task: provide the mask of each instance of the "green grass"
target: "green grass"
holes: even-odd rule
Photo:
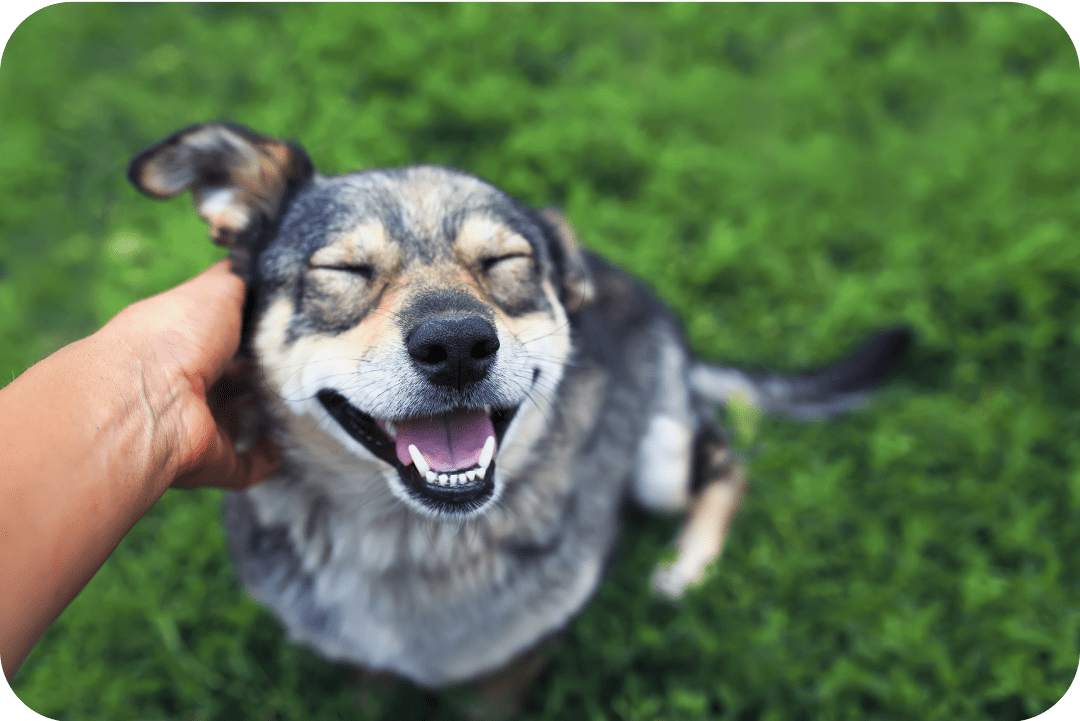
[[[753,487],[716,574],[677,606],[649,594],[647,575],[677,532],[677,522],[632,512],[610,579],[569,631],[528,701],[528,719],[914,719],[1025,719],[1055,704],[1074,677],[1080,652],[1080,283],[1080,76],[1076,52],[1056,22],[1026,5],[395,6],[66,4],[40,10],[14,33],[0,64],[0,382],[105,321],[125,304],[180,282],[219,257],[187,200],[153,204],[125,184],[125,163],[138,149],[190,123],[223,118],[302,142],[323,173],[415,162],[453,164],[491,180],[530,204],[560,204],[586,244],[647,279],[679,313],[698,352],[728,362],[789,368],[838,356],[876,327],[904,320],[920,337],[897,382],[866,413],[821,426],[761,420],[750,470]],[[349,671],[288,644],[273,618],[244,595],[234,580],[219,527],[219,492],[170,492],[134,530],[32,654],[12,685],[31,709],[61,719],[284,719],[357,717]],[[366,717],[454,719],[461,693],[430,694],[406,687],[377,698]]]

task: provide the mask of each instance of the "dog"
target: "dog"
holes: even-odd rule
[[[700,579],[720,551],[747,484],[716,418],[717,408],[738,397],[765,412],[818,420],[860,407],[889,372],[911,337],[904,327],[883,331],[843,361],[793,375],[712,366],[692,356],[674,315],[640,282],[580,246],[566,220],[557,211],[530,209],[483,180],[454,169],[424,165],[323,177],[301,147],[230,124],[202,124],[178,132],[134,157],[127,176],[142,193],[163,200],[190,189],[215,242],[230,249],[233,270],[248,283],[241,355],[249,359],[260,405],[251,427],[268,431],[283,451],[277,475],[245,491],[229,494],[224,512],[229,545],[244,587],[278,616],[292,640],[333,659],[406,678],[430,688],[477,679],[505,689],[500,669],[531,668],[528,654],[568,625],[598,588],[616,542],[622,505],[628,495],[649,510],[689,512],[674,561],[653,576],[654,587],[674,598]]]

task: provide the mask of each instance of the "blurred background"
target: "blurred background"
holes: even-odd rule
[[[220,256],[186,198],[154,203],[126,184],[125,164],[141,148],[197,121],[228,120],[301,143],[324,174],[421,162],[453,165],[490,180],[530,205],[560,205],[585,244],[645,279],[681,316],[697,352],[728,364],[794,368],[840,356],[876,328],[905,321],[920,337],[896,381],[864,413],[826,425],[765,420],[748,454],[753,488],[714,575],[676,606],[649,593],[648,572],[671,548],[678,520],[646,517],[633,509],[609,580],[569,631],[527,703],[527,719],[1027,719],[1054,705],[1073,680],[1080,654],[1080,475],[1080,77],[1076,52],[1063,28],[1041,11],[1019,4],[813,5],[226,5],[62,4],[39,10],[14,32],[0,63],[0,384],[64,344],[93,331],[126,304],[186,280]],[[393,688],[358,706],[349,670],[287,643],[275,620],[239,589],[223,544],[219,491],[170,492],[129,536],[29,658],[12,685],[28,706],[55,719],[458,718],[465,692]]]

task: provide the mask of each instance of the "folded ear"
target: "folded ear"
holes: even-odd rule
[[[590,304],[595,299],[595,287],[583,252],[577,240],[576,235],[563,214],[554,208],[548,207],[540,210],[539,214],[550,226],[558,246],[554,249],[556,256],[556,266],[560,269],[562,277],[562,300],[565,307],[572,313],[576,312]]]
[[[279,217],[288,201],[314,174],[312,162],[301,148],[283,141],[259,135],[241,126],[211,123],[189,127],[143,151],[132,160],[128,170],[128,179],[144,194],[160,199],[169,199],[188,189],[192,190],[198,212],[211,226],[210,233],[213,241],[245,256],[244,243],[258,235]]]

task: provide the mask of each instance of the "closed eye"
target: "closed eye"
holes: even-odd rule
[[[482,272],[486,273],[499,263],[518,258],[530,258],[531,256],[526,253],[514,253],[496,257],[484,258],[480,260],[480,267]]]
[[[375,275],[375,266],[366,264],[352,265],[340,264],[342,265],[315,265],[310,267],[319,270],[328,270],[344,272],[359,276],[368,281],[373,279]]]

